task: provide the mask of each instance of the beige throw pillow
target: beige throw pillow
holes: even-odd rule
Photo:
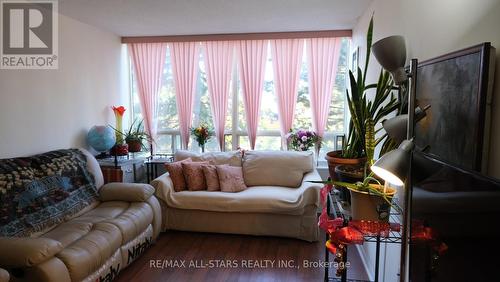
[[[244,155],[243,164],[243,170],[245,182],[247,186],[279,186],[295,188],[301,185],[304,174],[313,170],[313,156],[312,152],[273,151],[246,151]]]
[[[208,162],[182,162],[182,166],[184,177],[187,184],[188,191],[195,191],[206,190],[207,186],[204,175],[203,170],[203,166],[208,164]]]
[[[202,154],[194,152],[183,150],[177,150],[174,156],[175,161],[179,161],[187,158],[191,158],[193,162],[202,161],[207,161],[211,163],[209,164],[216,165],[220,165],[227,164],[233,166],[242,166],[242,156],[240,151],[218,152],[212,152],[202,153]]]
[[[220,188],[222,192],[239,192],[245,190],[247,187],[244,182],[243,175],[242,167],[236,167],[225,165],[216,165],[217,173],[219,178],[219,182]]]
[[[220,191],[219,178],[217,172],[216,166],[214,165],[205,165],[202,167],[206,182],[208,191]]]
[[[183,163],[191,162],[191,158],[188,158],[181,161],[170,163],[165,164],[166,169],[169,174],[176,192],[183,191],[187,189],[187,185],[183,174],[182,162]]]

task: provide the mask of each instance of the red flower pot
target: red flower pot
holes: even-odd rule
[[[111,148],[110,153],[113,156],[124,156],[128,154],[128,144],[117,144]]]

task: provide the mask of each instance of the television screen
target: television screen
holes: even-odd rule
[[[410,281],[454,282],[461,281],[493,281],[498,275],[496,260],[481,259],[500,252],[500,244],[493,243],[500,237],[500,226],[496,223],[500,215],[500,180],[484,176],[488,151],[489,110],[494,62],[493,57],[495,52],[489,43],[479,45],[419,63],[417,70],[416,85],[416,105],[422,109],[430,105],[425,117],[414,124],[414,140],[417,147],[413,154],[410,177],[411,187],[410,223],[411,227],[409,270]]]

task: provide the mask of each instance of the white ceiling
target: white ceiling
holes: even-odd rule
[[[352,29],[358,19],[373,0],[196,0],[65,0],[59,0],[59,6],[60,13],[88,24],[96,26],[122,36],[180,35],[258,32],[323,30]]]

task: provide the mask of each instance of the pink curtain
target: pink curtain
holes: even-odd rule
[[[262,95],[265,70],[265,64],[267,53],[267,40],[242,40],[237,42],[238,53],[239,57],[239,70],[247,124],[247,131],[252,151],[255,147],[256,136],[258,127],[260,104]]]
[[[219,143],[220,150],[222,151],[224,146],[224,133],[227,109],[227,102],[229,94],[233,59],[234,41],[212,41],[205,43],[204,54],[207,76],[208,90],[210,94],[210,102],[215,130],[216,137]]]
[[[278,40],[271,40],[271,49],[273,62],[274,76],[274,85],[278,103],[281,135],[283,148],[287,148],[286,135],[292,127],[297,97],[297,91],[300,74],[301,65],[304,41],[303,39],[282,39]]]
[[[176,103],[178,112],[181,141],[181,149],[188,149],[190,134],[189,129],[192,123],[194,98],[195,94],[198,68],[199,50],[199,42],[175,42],[170,44],[170,51],[176,95]]]
[[[133,63],[141,108],[145,129],[148,134],[154,139],[156,138],[157,130],[157,120],[158,100],[166,54],[167,45],[163,43],[131,43],[129,46],[129,52]]]
[[[309,89],[313,119],[313,129],[318,135],[322,137],[324,133],[329,112],[330,102],[337,71],[341,42],[341,38],[313,38],[307,40],[308,69]]]

